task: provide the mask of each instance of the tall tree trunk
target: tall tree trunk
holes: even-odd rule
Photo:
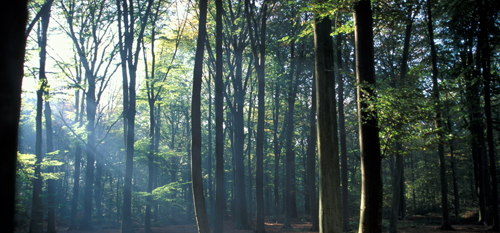
[[[311,231],[319,231],[318,207],[318,203],[316,199],[316,176],[315,172],[316,162],[316,144],[317,140],[316,123],[316,110],[317,106],[316,97],[316,79],[314,75],[312,83],[312,95],[310,115],[310,134],[308,138],[308,160],[307,164],[309,189],[309,198],[311,213]]]
[[[28,16],[27,5],[28,0],[22,0],[18,1],[6,1],[0,10],[0,27],[5,35],[9,35],[3,37],[0,46],[0,72],[1,76],[0,81],[0,112],[0,141],[5,144],[2,149],[3,153],[2,160],[0,164],[0,185],[3,189],[0,193],[0,208],[4,216],[0,221],[3,231],[8,232],[14,232],[15,223],[14,218],[15,214],[16,168],[18,148],[18,131],[20,115],[21,97],[21,89],[24,72],[24,63],[26,42],[25,29]]]
[[[47,194],[48,203],[47,207],[48,211],[47,220],[47,233],[56,233],[55,212],[55,195],[56,181],[53,179],[49,179],[47,182],[48,196]],[[53,142],[52,131],[53,133],[52,126],[51,111],[50,107],[49,96],[48,90],[43,90],[45,95],[45,109],[46,137],[46,152],[50,153],[54,151]],[[41,16],[43,28],[42,42],[46,47],[47,39],[47,35],[48,25],[50,18],[50,13],[52,4],[50,3],[47,10]],[[48,173],[54,173],[54,166],[48,166]],[[47,80],[44,76],[46,86],[42,88],[48,88]],[[45,72],[45,67],[42,71]]]
[[[319,166],[319,232],[342,232],[342,212],[340,182],[340,169],[339,164],[337,118],[336,109],[335,87],[334,64],[334,48],[332,39],[330,35],[332,22],[328,17],[322,17],[315,11],[314,20],[315,69],[316,87],[317,92],[318,136],[318,144],[319,154],[318,158]]]
[[[201,91],[202,75],[203,61],[204,47],[206,35],[207,2],[206,0],[202,0],[199,5],[200,15],[199,21],[197,45],[194,70],[193,73],[193,85],[191,111],[192,131],[191,154],[191,170],[193,198],[195,209],[195,214],[199,233],[211,232],[210,231],[207,214],[206,215],[205,202],[203,192],[202,161],[201,156],[201,144],[202,140],[201,127]]]
[[[125,125],[124,129],[125,149],[125,175],[124,180],[122,218],[121,233],[130,233],[134,232],[132,221],[132,202],[131,204],[132,190],[133,158],[134,157],[135,125],[136,103],[136,74],[140,51],[144,34],[145,27],[151,11],[153,0],[148,0],[146,10],[140,24],[139,31],[134,44],[134,31],[136,23],[133,1],[117,0],[117,5],[118,11],[119,47],[122,67],[124,99],[124,119]],[[122,28],[121,21],[123,21],[125,32],[122,33]],[[132,47],[136,45],[135,49]]]
[[[47,89],[47,82],[45,70],[47,53],[46,49],[47,45],[47,39],[48,27],[50,16],[50,11],[48,10],[41,15],[41,29],[38,33],[38,44],[40,49],[39,56],[39,65],[40,63],[39,72],[39,88],[37,91],[36,125],[36,135],[35,152],[36,158],[34,176],[33,185],[32,204],[30,224],[29,233],[43,233],[43,208],[41,195],[42,193],[42,187],[41,164],[43,160],[42,147],[42,134],[43,94],[46,87]]]
[[[56,179],[48,179],[47,184],[48,182],[48,196],[47,194],[48,201],[48,205],[47,207],[48,211],[47,222],[48,220],[47,229],[47,233],[56,233],[55,210],[55,199]],[[52,132],[53,132],[52,128],[51,111],[48,91],[45,97],[45,111],[46,133],[47,153],[54,152],[53,141]],[[48,166],[48,173],[54,173],[55,171],[54,166]]]
[[[402,148],[402,144],[398,141],[396,144],[396,151],[395,155],[396,159],[394,169],[392,173],[393,177],[392,203],[391,207],[390,220],[389,233],[397,233],[397,223],[399,206],[400,202],[401,182],[402,175],[403,171],[403,160],[401,152]]]
[[[96,159],[95,167],[96,169],[95,178],[94,199],[96,207],[96,215],[95,217],[98,223],[101,223],[102,221],[102,184],[101,186],[102,180],[102,172],[103,166],[102,161],[102,157],[99,153],[95,153]]]
[[[499,201],[497,174],[496,169],[495,150],[493,131],[493,126],[491,112],[491,92],[490,88],[491,76],[491,69],[490,65],[491,61],[491,55],[489,41],[487,16],[489,16],[485,8],[488,1],[484,2],[481,0],[479,2],[480,28],[480,32],[478,41],[482,41],[482,46],[478,46],[481,51],[481,59],[484,87],[484,94],[486,122],[486,133],[488,148],[489,165],[492,185],[491,200],[490,207],[491,205],[492,219],[493,225],[492,230],[498,231],[500,228]]]
[[[347,164],[347,150],[346,133],[344,111],[344,88],[342,57],[342,34],[339,33],[336,38],[336,62],[337,66],[336,73],[338,85],[338,113],[339,117],[338,121],[340,140],[340,155],[341,165],[342,199],[342,206],[343,232],[350,232],[349,217],[349,206],[348,179],[347,175],[348,171]]]
[[[358,116],[360,147],[361,169],[361,178],[362,184],[360,214],[359,233],[372,232],[382,232],[382,193],[381,158],[379,138],[379,133],[377,112],[368,108],[370,104],[376,98],[373,87],[369,85],[375,85],[374,59],[373,38],[372,19],[371,2],[368,0],[360,0],[355,3],[354,8],[354,14],[356,57],[356,74],[358,86],[357,90]]]
[[[444,152],[444,136],[442,130],[441,132],[442,125],[440,96],[438,82],[437,52],[435,47],[434,40],[434,34],[432,20],[431,8],[432,8],[430,0],[428,0],[427,5],[428,29],[430,46],[431,48],[432,70],[433,90],[432,96],[434,100],[435,105],[435,126],[438,131],[438,151],[440,172],[441,192],[442,220],[442,225],[439,229],[445,230],[449,230],[453,229],[449,222],[448,203],[448,199],[447,195],[448,189],[446,177],[446,170]]]
[[[248,155],[247,166],[248,176],[247,174],[248,180],[248,188],[247,192],[248,196],[249,207],[248,207],[250,222],[252,221],[252,217],[253,203],[252,197],[253,185],[252,178],[251,163],[252,159],[251,158],[252,146],[251,141],[252,143],[252,124],[251,120],[253,103],[253,85],[251,84],[250,92],[249,105],[248,115],[247,122],[248,133],[247,134],[247,140],[248,138],[247,145]]]
[[[273,133],[273,146],[275,158],[274,163],[274,207],[275,223],[279,222],[279,169],[280,153],[281,149],[279,144],[278,133],[279,112],[280,106],[279,102],[280,90],[280,83],[278,80],[275,85],[276,85],[276,89],[275,94],[276,98],[273,100],[275,101],[274,106],[275,110],[273,114],[273,124],[274,128]]]
[[[396,164],[395,169],[393,172],[393,183],[392,202],[390,220],[389,232],[393,233],[397,233],[397,228],[398,212],[401,208],[400,204],[404,196],[402,193],[403,189],[403,185],[402,181],[404,172],[403,173],[402,143],[399,139],[396,143],[396,151],[395,155],[396,159]],[[406,28],[405,36],[404,41],[403,54],[400,75],[400,80],[403,81],[406,79],[407,68],[409,50],[411,35],[413,21],[412,14],[412,5],[410,5],[409,10],[409,19]],[[398,131],[401,129],[401,125],[399,123],[396,127]],[[398,89],[398,83],[394,86]]]
[[[245,0],[245,13],[246,13],[251,45],[252,53],[254,58],[254,65],[257,72],[258,80],[258,114],[256,148],[256,226],[255,233],[265,233],[264,216],[263,179],[264,137],[265,103],[264,99],[265,97],[265,61],[266,39],[266,28],[268,5],[268,1],[264,0],[261,6],[262,6],[260,14],[260,25],[257,24],[254,17],[253,9],[256,7],[254,2],[251,6],[249,0]],[[252,22],[256,23],[252,26]],[[258,29],[260,30],[254,30],[254,28]]]
[[[293,171],[294,161],[294,156],[292,144],[293,137],[294,131],[293,121],[294,101],[294,94],[293,90],[294,84],[294,80],[295,76],[293,75],[295,67],[295,43],[292,39],[291,45],[290,60],[291,58],[289,79],[287,83],[289,88],[287,101],[288,107],[286,118],[287,131],[286,132],[286,156],[285,154],[286,162],[285,187],[285,217],[283,227],[283,229],[292,229],[291,220],[293,210],[293,206],[292,193],[296,190],[292,190],[292,183],[294,183],[295,175]]]
[[[216,0],[216,43],[216,66],[215,89],[215,104],[216,138],[215,153],[216,159],[215,164],[216,168],[215,175],[216,181],[215,186],[216,190],[215,203],[215,212],[214,233],[223,233],[223,212],[226,207],[226,201],[224,195],[225,190],[224,183],[224,150],[223,113],[223,90],[222,67],[223,58],[222,43],[222,31],[223,27],[222,22],[223,9],[222,0]]]
[[[459,196],[458,192],[457,181],[455,171],[455,166],[454,151],[453,142],[451,141],[449,142],[451,162],[450,166],[452,173],[453,188],[454,196],[454,206],[455,218],[458,218],[459,206]],[[448,129],[448,131],[452,132],[452,126],[450,116],[448,115],[447,123]],[[446,111],[449,112],[449,111],[450,110]]]
[[[78,226],[76,220],[77,220],[78,206],[78,200],[80,185],[80,171],[81,163],[82,145],[78,140],[76,143],[74,167],[74,176],[73,191],[71,205],[70,226],[68,230],[77,230]],[[83,115],[84,101],[83,94],[80,104],[80,91],[78,88],[75,92],[75,111],[76,109],[75,118],[75,122],[79,123],[79,127],[83,126],[82,125]],[[81,69],[77,69],[76,80],[79,85],[81,81]]]

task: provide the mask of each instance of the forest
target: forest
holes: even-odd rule
[[[290,232],[294,231],[329,232],[409,232],[422,222],[433,225],[430,231],[461,229],[461,225],[481,226],[484,231],[500,231],[498,174],[500,137],[500,1],[494,0],[233,0],[22,0],[9,2],[0,12],[0,27],[5,34],[0,47],[0,140],[5,146],[3,151],[1,209],[11,216],[1,220],[6,232],[50,233],[74,231],[134,233],[169,232],[172,226],[193,226],[194,232]]]

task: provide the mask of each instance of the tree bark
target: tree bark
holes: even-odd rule
[[[336,62],[337,66],[336,73],[338,85],[338,113],[339,117],[338,121],[340,140],[340,155],[341,165],[342,199],[342,206],[343,232],[350,232],[349,217],[349,200],[348,185],[347,150],[346,133],[344,111],[344,87],[342,57],[342,34],[339,33],[336,38]]]
[[[266,28],[268,5],[268,0],[263,1],[261,11],[260,25],[259,26],[253,17],[254,16],[253,9],[256,7],[254,2],[251,6],[249,0],[245,0],[245,13],[246,13],[252,52],[254,58],[254,65],[257,72],[258,82],[258,114],[256,146],[256,206],[257,204],[256,213],[256,226],[255,233],[265,233],[264,216],[263,179],[264,129],[265,109],[265,61],[266,39]],[[253,26],[251,22],[256,22]],[[254,28],[258,28],[260,30],[254,30]]]
[[[216,168],[215,175],[216,181],[215,186],[216,190],[215,203],[215,212],[214,233],[223,233],[223,212],[226,207],[226,201],[224,197],[225,188],[224,185],[224,150],[223,113],[223,90],[222,67],[223,58],[222,43],[222,31],[223,27],[222,22],[223,9],[222,0],[216,0],[216,54],[216,66],[215,89],[215,104],[216,138],[215,153],[216,159],[215,164]]]
[[[122,67],[124,99],[124,115],[125,163],[125,173],[124,182],[121,233],[130,233],[134,232],[132,221],[132,215],[131,211],[132,205],[131,201],[132,193],[132,183],[133,165],[135,133],[136,95],[136,74],[140,51],[147,21],[153,4],[153,0],[148,0],[146,10],[139,27],[140,29],[135,41],[136,49],[133,48],[135,35],[134,30],[136,23],[133,1],[117,0],[118,15],[119,43],[119,47]],[[125,31],[122,36],[122,30],[121,21],[123,20]]]
[[[53,233],[57,232],[56,230],[55,213],[55,199],[56,179],[48,179],[47,183],[48,195],[47,194],[48,203],[47,210],[48,208],[47,225],[47,233]],[[51,111],[48,93],[48,91],[45,96],[45,109],[46,135],[47,153],[54,152],[52,132],[53,133],[52,127]],[[54,173],[55,171],[54,166],[48,166],[48,173]]]
[[[201,90],[203,61],[204,47],[206,35],[207,2],[206,0],[202,0],[199,5],[200,15],[199,21],[197,45],[193,75],[193,85],[191,111],[192,131],[191,154],[191,171],[193,196],[198,232],[203,233],[209,233],[210,231],[207,214],[206,213],[204,196],[203,191],[202,163],[201,154],[201,144],[202,140],[201,127]]]
[[[432,77],[433,83],[432,92],[433,90],[432,96],[434,100],[435,118],[435,126],[438,133],[438,151],[440,172],[441,192],[442,220],[442,226],[439,228],[442,230],[449,230],[453,229],[449,222],[448,203],[448,199],[447,195],[448,189],[446,177],[446,170],[444,152],[444,137],[442,129],[443,125],[442,125],[440,96],[438,82],[437,52],[435,47],[434,40],[434,34],[432,22],[431,5],[431,1],[429,0],[427,2],[428,31],[429,35],[429,40],[431,49],[432,69]]]
[[[310,134],[308,138],[308,160],[307,164],[308,168],[309,197],[311,215],[311,231],[319,231],[318,207],[318,203],[316,200],[316,176],[315,172],[316,154],[316,144],[317,140],[316,123],[316,110],[317,106],[316,97],[316,79],[317,78],[313,77],[312,86],[312,95],[310,115]]]
[[[315,12],[314,17],[314,34],[315,56],[315,72],[317,96],[318,138],[318,144],[319,154],[318,158],[319,166],[319,232],[342,232],[342,210],[341,201],[340,178],[339,156],[338,149],[338,138],[335,90],[334,61],[334,48],[332,39],[330,35],[332,22],[328,17],[323,17],[319,16],[319,12]]]
[[[356,74],[358,86],[357,91],[358,113],[361,167],[362,190],[361,197],[359,233],[372,232],[382,232],[382,188],[381,165],[381,158],[379,138],[379,133],[377,112],[368,108],[370,104],[374,101],[376,97],[373,89],[375,84],[374,59],[372,17],[371,4],[369,0],[360,0],[355,3],[354,8],[355,41],[356,53]]]
[[[49,179],[47,182],[48,196],[47,194],[48,203],[47,210],[48,208],[47,223],[47,233],[56,233],[55,210],[55,195],[56,181],[53,179]],[[53,141],[52,132],[53,134],[52,126],[51,111],[49,98],[49,94],[48,90],[44,90],[45,96],[45,109],[46,137],[46,152],[49,153],[54,151]],[[47,34],[48,26],[50,18],[50,14],[52,3],[49,3],[48,7],[41,17],[43,28],[42,34],[43,33],[42,37],[45,42],[41,42],[46,46],[47,40]],[[48,166],[48,173],[53,173],[55,169],[53,166]],[[48,78],[44,77],[46,86],[43,86],[43,88],[48,89],[47,79]],[[42,49],[46,52],[46,48]],[[45,67],[42,71],[45,72]],[[45,74],[42,75],[45,76]]]
[[[482,47],[477,46],[481,49],[481,59],[484,87],[484,94],[486,122],[486,135],[488,146],[488,153],[490,173],[492,185],[491,200],[490,207],[491,205],[492,219],[493,225],[492,230],[496,231],[500,230],[499,200],[497,175],[496,168],[495,149],[493,133],[493,125],[491,113],[491,92],[490,88],[491,76],[491,55],[489,41],[487,15],[485,7],[488,3],[481,0],[479,2],[480,28],[480,32],[478,41],[482,41]]]
[[[0,164],[0,185],[3,189],[0,193],[0,207],[4,215],[0,221],[3,231],[8,232],[14,232],[15,223],[14,219],[15,213],[16,170],[17,166],[18,140],[18,131],[20,115],[21,97],[21,89],[24,72],[24,64],[26,40],[25,34],[26,24],[28,14],[27,7],[27,0],[20,0],[18,1],[7,1],[0,9],[0,30],[7,35],[0,39],[0,93],[3,93],[0,97],[0,137],[0,141],[4,142],[2,161]]]
[[[43,160],[42,147],[42,135],[43,97],[44,91],[47,87],[48,89],[45,69],[46,71],[47,41],[48,27],[50,16],[50,11],[48,10],[41,15],[41,29],[38,33],[38,44],[40,49],[39,56],[39,88],[37,91],[36,126],[36,135],[35,152],[36,158],[34,175],[33,186],[33,191],[31,215],[29,233],[43,233],[43,207],[41,195],[42,193],[42,187],[41,164]]]

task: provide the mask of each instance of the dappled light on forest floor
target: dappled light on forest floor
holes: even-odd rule
[[[453,225],[454,231],[442,231],[437,228],[439,228],[436,219],[427,219],[427,221],[422,221],[422,219],[416,220],[400,220],[398,226],[400,233],[420,233],[443,232],[459,232],[463,233],[484,232],[489,232],[490,226],[476,225],[470,223],[457,225]],[[266,232],[270,233],[293,232],[311,233],[314,231],[309,231],[311,224],[310,222],[303,222],[297,219],[292,224],[293,229],[288,231],[282,230],[282,223],[270,222],[266,222],[265,225]],[[153,227],[152,230],[155,233],[196,233],[197,231],[196,225],[176,225],[157,227]],[[118,228],[112,229],[103,229],[104,227],[95,226],[95,231],[68,231],[66,227],[60,227],[56,230],[60,233],[62,232],[73,233],[119,233],[122,231]],[[254,230],[236,230],[234,227],[235,223],[231,221],[224,221],[224,233],[250,233]],[[136,228],[135,233],[143,233],[145,232],[143,228]],[[357,232],[357,229],[351,229],[351,232]],[[213,232],[213,226],[210,231]]]

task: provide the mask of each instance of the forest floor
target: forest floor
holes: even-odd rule
[[[491,226],[477,225],[472,221],[463,220],[459,222],[452,220],[452,227],[456,230],[452,231],[442,231],[438,229],[440,225],[440,217],[412,216],[405,220],[400,220],[398,223],[398,230],[402,233],[416,233],[445,232],[459,232],[463,233],[484,232],[491,232]],[[269,220],[271,219],[266,219],[265,228],[268,233],[296,232],[309,233],[313,233],[310,231],[311,223],[309,222],[303,221],[303,219],[293,219],[292,223],[293,229],[286,231],[282,229],[282,223],[274,223]],[[170,226],[158,227],[152,228],[153,233],[196,233],[197,231],[196,225],[172,225]],[[234,222],[230,221],[224,221],[224,233],[249,233],[254,232],[251,230],[238,230],[234,229]],[[119,228],[109,229],[103,229],[107,226],[95,226],[96,230],[90,232],[91,233],[119,233],[121,232]],[[57,231],[60,233],[64,232],[71,233],[90,233],[87,231],[67,231],[67,228],[60,227]],[[134,230],[137,233],[144,233],[144,228]],[[350,227],[355,228],[356,224],[353,223]],[[384,226],[389,224],[384,219]],[[352,229],[352,232],[357,232],[357,229]],[[387,232],[386,227],[382,231]]]

